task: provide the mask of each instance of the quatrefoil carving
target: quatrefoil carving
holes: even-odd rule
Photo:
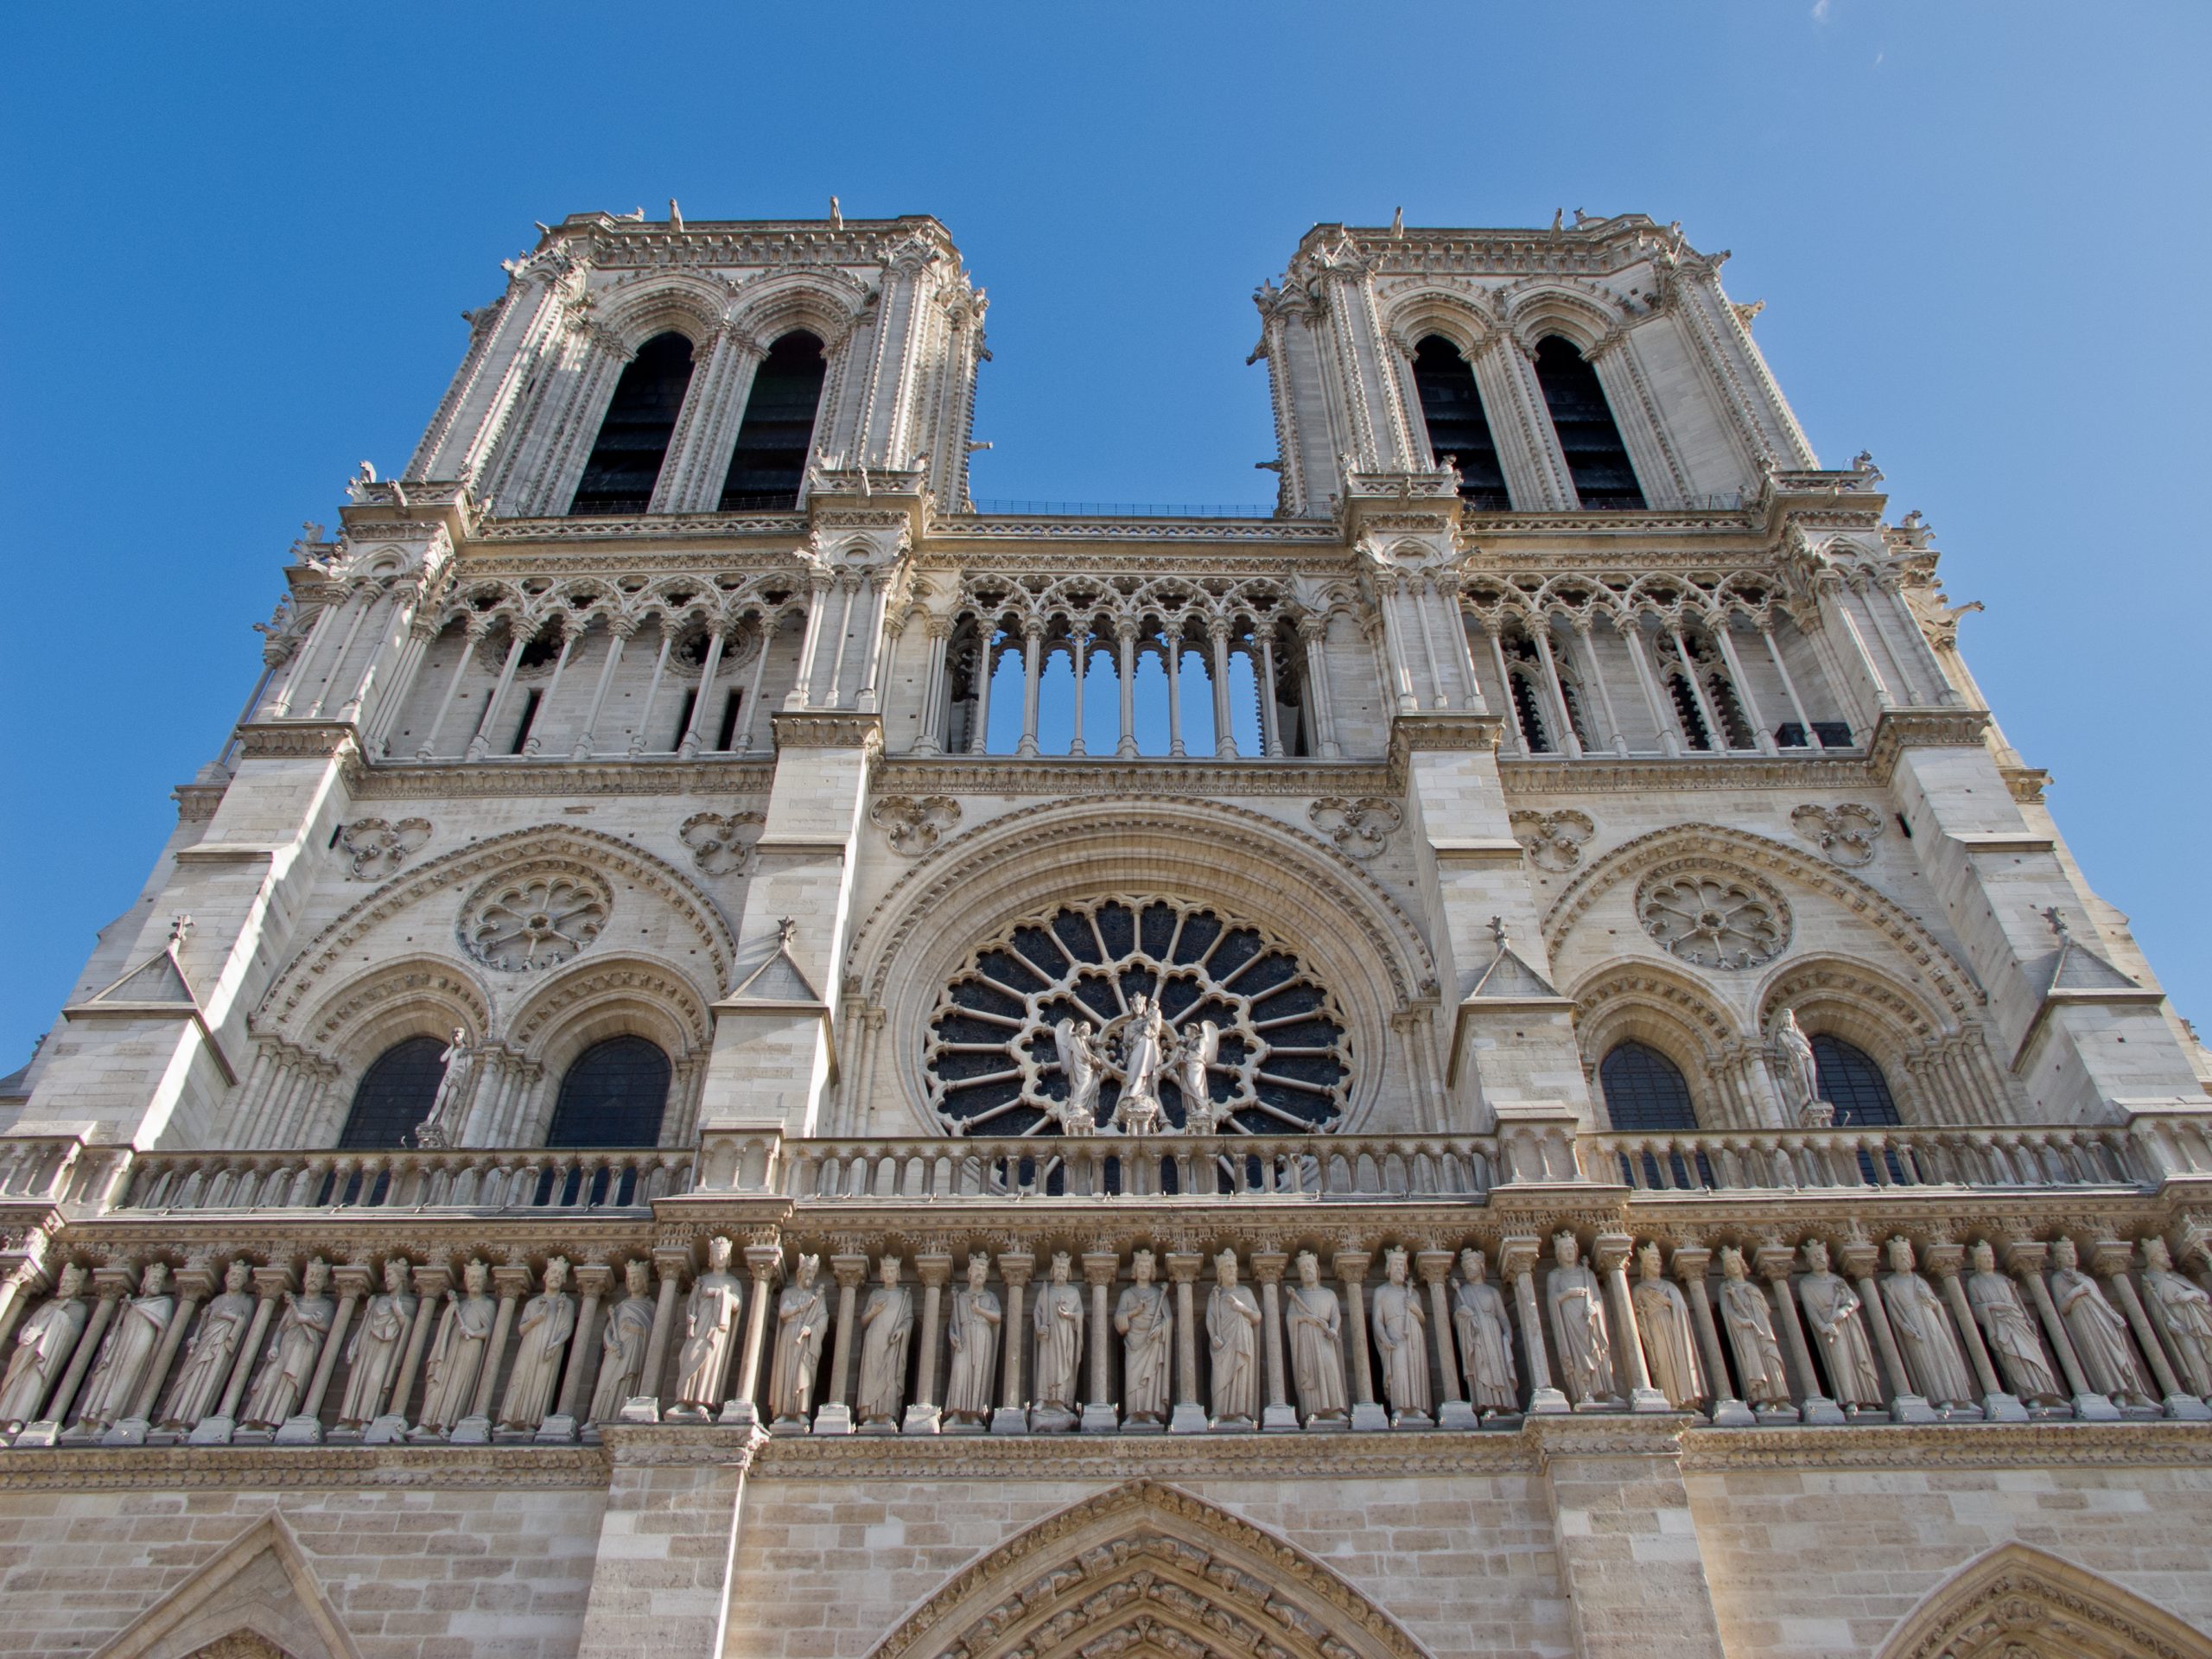
[[[1550,812],[1521,810],[1511,812],[1510,821],[1513,835],[1541,868],[1555,872],[1569,871],[1581,861],[1581,846],[1594,834],[1594,821],[1586,814],[1571,809]]]
[[[1403,823],[1402,810],[1394,803],[1382,798],[1325,798],[1314,801],[1308,809],[1309,822],[1339,849],[1355,859],[1368,860],[1380,854]]]
[[[870,820],[886,834],[894,851],[906,856],[918,856],[931,849],[961,821],[963,811],[957,801],[944,795],[924,798],[888,797],[876,800],[871,807]]]
[[[340,844],[350,857],[349,879],[365,881],[383,880],[397,874],[407,859],[426,843],[434,828],[427,819],[408,817],[395,823],[371,817],[344,826],[340,834]]]
[[[1860,804],[1847,803],[1830,809],[1810,804],[1797,806],[1789,816],[1793,827],[1803,836],[1815,842],[1832,862],[1847,868],[1863,867],[1873,860],[1875,842],[1883,832],[1884,822],[1878,811]]]
[[[679,837],[691,851],[696,864],[703,873],[716,876],[741,873],[749,865],[754,847],[766,819],[757,812],[721,815],[702,812],[686,819],[679,828]]]

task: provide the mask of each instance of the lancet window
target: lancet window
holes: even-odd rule
[[[641,346],[620,378],[569,508],[570,516],[607,516],[647,512],[693,372],[693,346],[684,335],[671,331],[654,337]]]
[[[1450,341],[1433,334],[1420,341],[1412,358],[1414,380],[1433,459],[1440,465],[1449,459],[1459,474],[1459,496],[1470,505],[1485,511],[1504,511],[1510,505],[1496,445],[1471,365]]]
[[[776,340],[755,372],[719,499],[719,511],[788,511],[795,508],[804,478],[826,369],[822,340],[810,332],[799,329]]]
[[[1820,1096],[1834,1106],[1836,1123],[1866,1126],[1897,1126],[1902,1120],[1880,1065],[1858,1047],[1831,1034],[1822,1033],[1811,1038]]]
[[[370,1065],[356,1089],[352,1107],[338,1145],[342,1149],[388,1149],[410,1145],[412,1131],[429,1116],[444,1071],[445,1042],[435,1037],[420,1036],[407,1039],[386,1049]]]
[[[1647,505],[1596,372],[1571,342],[1555,334],[1541,340],[1535,355],[1535,373],[1581,506],[1586,510],[1642,510]]]
[[[670,1058],[656,1044],[638,1036],[620,1036],[594,1044],[576,1058],[564,1076],[544,1144],[553,1148],[652,1147],[658,1143],[671,1079]]]
[[[1631,1039],[1617,1044],[1606,1053],[1599,1066],[1599,1080],[1611,1127],[1617,1131],[1694,1131],[1699,1126],[1691,1093],[1681,1071],[1670,1058],[1648,1045]]]

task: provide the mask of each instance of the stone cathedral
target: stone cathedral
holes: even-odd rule
[[[1820,466],[1708,254],[1642,214],[1522,231],[1313,228],[1255,300],[1277,441],[1271,506],[1133,513],[977,503],[968,478],[987,302],[936,219],[685,223],[575,215],[512,262],[401,475],[360,469],[337,516],[293,545],[252,696],[28,1065],[0,1084],[0,1653],[130,1659],[2208,1659],[2212,1620],[2212,1068],[2114,910],[2092,891],[1964,664],[1927,524],[1891,511],[1872,458]]]

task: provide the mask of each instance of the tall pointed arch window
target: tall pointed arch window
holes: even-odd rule
[[[594,1044],[576,1058],[563,1078],[545,1144],[552,1148],[650,1147],[658,1144],[672,1073],[668,1056],[655,1044],[639,1036],[620,1036]]]
[[[1675,1062],[1648,1045],[1632,1039],[1618,1043],[1607,1052],[1599,1066],[1599,1081],[1611,1127],[1617,1131],[1694,1131],[1699,1124],[1687,1081]]]
[[[1440,466],[1448,456],[1459,472],[1459,497],[1472,507],[1502,512],[1510,507],[1500,461],[1471,367],[1452,342],[1433,334],[1419,342],[1412,359],[1415,384],[1433,455]]]
[[[1896,1126],[1902,1121],[1880,1065],[1860,1049],[1834,1036],[1824,1033],[1811,1037],[1819,1096],[1835,1107],[1835,1122],[1840,1125]]]
[[[777,339],[755,372],[718,505],[721,511],[793,511],[804,480],[826,369],[823,341],[810,331],[798,330]]]
[[[1534,367],[1581,505],[1586,510],[1642,510],[1647,505],[1596,372],[1571,342],[1555,334],[1539,341]]]
[[[429,1117],[444,1073],[444,1040],[429,1035],[407,1039],[388,1048],[371,1064],[359,1084],[339,1145],[340,1149],[387,1149],[404,1147],[414,1128]]]
[[[692,344],[684,335],[671,331],[656,336],[641,346],[620,378],[569,512],[571,516],[613,516],[647,512],[693,372]]]

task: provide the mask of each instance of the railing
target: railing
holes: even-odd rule
[[[1046,500],[975,498],[971,510],[980,515],[1091,518],[1272,518],[1276,515],[1273,504],[1177,504],[1051,501]]]
[[[1482,1136],[1221,1136],[975,1137],[887,1141],[809,1141],[787,1143],[783,1151],[785,1195],[806,1200],[1147,1199],[1170,1197],[1282,1201],[1414,1199],[1487,1194],[1496,1181],[1496,1141]]]
[[[1882,1187],[2042,1188],[2107,1185],[2155,1185],[2164,1169],[2212,1171],[2212,1150],[2196,1125],[2180,1141],[2181,1157],[2153,1158],[2133,1128],[2112,1126],[2028,1129],[1855,1128],[1773,1132],[1623,1133],[1591,1137],[1585,1144],[1585,1166],[1593,1179],[1614,1179],[1644,1192],[1777,1191]]]
[[[570,1151],[543,1147],[519,1150],[187,1152],[140,1154],[118,1209],[164,1213],[270,1209],[410,1211],[435,1209],[480,1211],[555,1210],[575,1211],[637,1208],[689,1189],[694,1155],[689,1149],[597,1149]]]

